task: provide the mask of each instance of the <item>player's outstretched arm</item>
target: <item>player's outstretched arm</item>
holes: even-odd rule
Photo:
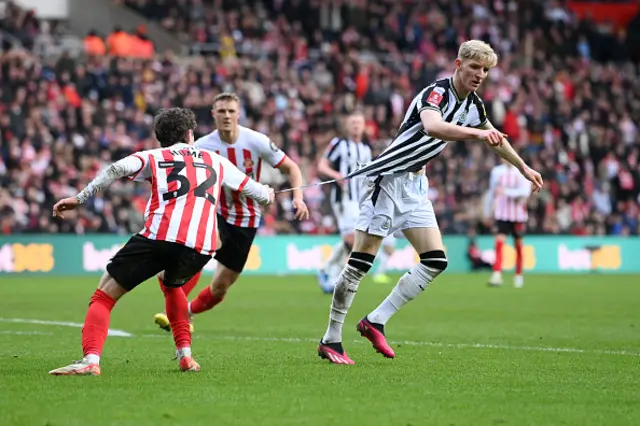
[[[278,167],[282,172],[286,174],[293,189],[294,187],[292,204],[295,211],[295,218],[298,220],[309,219],[309,211],[303,199],[303,194],[302,189],[298,188],[303,185],[302,178],[302,174],[299,166],[295,163],[289,157],[285,157]]]
[[[426,133],[430,136],[446,141],[481,140],[486,142],[493,146],[498,146],[502,144],[506,135],[494,129],[487,130],[470,127],[459,126],[451,123],[445,122],[442,118],[442,113],[438,110],[428,108],[421,111],[420,116],[422,124]]]
[[[53,216],[56,217],[64,218],[62,212],[75,209],[78,206],[110,185],[117,180],[121,178],[137,174],[144,166],[143,160],[138,156],[134,155],[130,155],[112,164],[105,169],[94,179],[79,193],[75,196],[61,200],[54,205],[53,210]]]
[[[267,185],[260,184],[241,171],[227,159],[221,156],[217,156],[223,168],[223,178],[221,184],[235,191],[241,192],[242,194],[255,200],[262,205],[268,205],[274,203],[275,199],[274,190]]]
[[[530,168],[516,152],[505,137],[501,145],[488,144],[493,151],[499,156],[507,161],[516,167],[524,177],[532,183],[532,192],[539,192],[543,185],[543,180],[540,173]],[[495,131],[495,129],[488,119],[486,123],[483,127],[484,130],[489,131]]]

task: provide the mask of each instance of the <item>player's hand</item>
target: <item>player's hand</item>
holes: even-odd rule
[[[542,189],[543,185],[543,181],[542,177],[540,173],[525,165],[521,173],[524,177],[532,183],[532,193],[538,193]]]
[[[306,205],[302,199],[295,199],[294,197],[292,204],[295,211],[294,217],[298,220],[305,220],[309,218],[309,213],[308,209]]]
[[[493,147],[498,146],[502,146],[504,139],[507,135],[495,129],[490,129],[488,130],[481,130],[479,134],[479,139],[483,141]]]
[[[275,203],[275,193],[274,189],[267,185],[265,185],[267,189],[268,193],[269,200],[266,204],[266,205],[270,205],[274,203]]]
[[[53,217],[65,218],[62,212],[66,211],[73,210],[80,204],[76,197],[69,197],[71,198],[66,198],[56,203],[53,208]]]

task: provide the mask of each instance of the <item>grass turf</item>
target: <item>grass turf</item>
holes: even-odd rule
[[[102,359],[102,377],[50,377],[46,372],[80,358],[80,328],[9,321],[13,318],[81,323],[98,278],[32,277],[1,276],[0,294],[0,411],[3,425],[325,425],[331,423],[350,425],[640,425],[640,310],[640,283],[637,276],[528,276],[524,289],[485,287],[485,275],[444,275],[427,291],[390,320],[386,332],[398,354],[395,360],[382,359],[355,331],[356,322],[382,300],[394,284],[382,285],[364,281],[345,323],[344,344],[356,366],[334,366],[316,356],[316,346],[326,327],[331,296],[321,294],[312,277],[242,277],[222,305],[196,318],[193,349],[203,371],[196,374],[178,373],[170,334],[156,328],[152,316],[163,309],[163,297],[155,281],[146,283],[120,301],[112,313],[111,328],[133,333],[132,337],[108,337]],[[205,283],[204,277],[192,298]]]

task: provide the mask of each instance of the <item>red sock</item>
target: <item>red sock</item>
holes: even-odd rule
[[[110,314],[116,302],[115,300],[98,288],[91,298],[82,331],[82,342],[83,352],[85,356],[91,354],[101,356],[102,351],[107,337],[110,320]]]
[[[496,239],[495,244],[495,261],[493,267],[493,271],[496,272],[501,272],[502,266],[503,241],[500,239]]]
[[[190,296],[189,295],[197,285],[199,281],[202,271],[200,271],[195,275],[185,284],[181,287],[186,297]]]
[[[223,297],[213,295],[209,286],[205,287],[191,303],[191,313],[198,314],[211,309],[216,305],[220,303],[224,299],[224,295]]]
[[[172,288],[161,286],[165,295],[166,308],[166,313],[170,323],[172,332],[177,349],[181,349],[187,347],[191,347],[191,341],[190,322],[188,308],[188,300],[181,288]]]
[[[522,274],[523,264],[523,246],[522,241],[518,240],[517,239],[515,243],[516,255],[516,275],[520,275]]]

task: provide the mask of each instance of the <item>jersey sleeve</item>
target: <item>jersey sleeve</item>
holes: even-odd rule
[[[437,111],[442,115],[448,103],[447,89],[439,84],[435,84],[428,87],[419,94],[417,102],[418,113],[422,112],[423,110],[430,109]]]
[[[338,160],[340,153],[340,147],[342,143],[343,139],[337,138],[332,139],[324,153],[324,158],[328,159],[332,163]]]
[[[260,135],[264,137],[259,138],[257,144],[260,155],[260,157],[273,167],[276,168],[283,162],[287,155],[265,135]]]
[[[145,163],[144,156],[137,154],[133,154],[113,163],[95,177],[81,192],[76,195],[77,200],[82,203],[106,188],[120,178],[127,177],[135,181],[139,176],[144,175]]]
[[[126,176],[131,181],[135,181],[139,182],[148,180],[152,177],[152,173],[149,159],[149,155],[144,153],[136,153],[138,154],[133,154],[120,161],[126,160],[130,165],[130,169],[137,167],[133,173],[133,174]]]
[[[470,127],[480,128],[484,126],[487,122],[487,116],[485,107],[484,103],[478,96],[474,94],[473,103],[474,107],[470,111]]]
[[[221,156],[217,156],[220,163],[222,177],[221,184],[231,190],[240,192],[244,195],[254,199],[261,204],[265,204],[269,202],[269,195],[266,186],[258,183],[241,171],[227,159]]]

